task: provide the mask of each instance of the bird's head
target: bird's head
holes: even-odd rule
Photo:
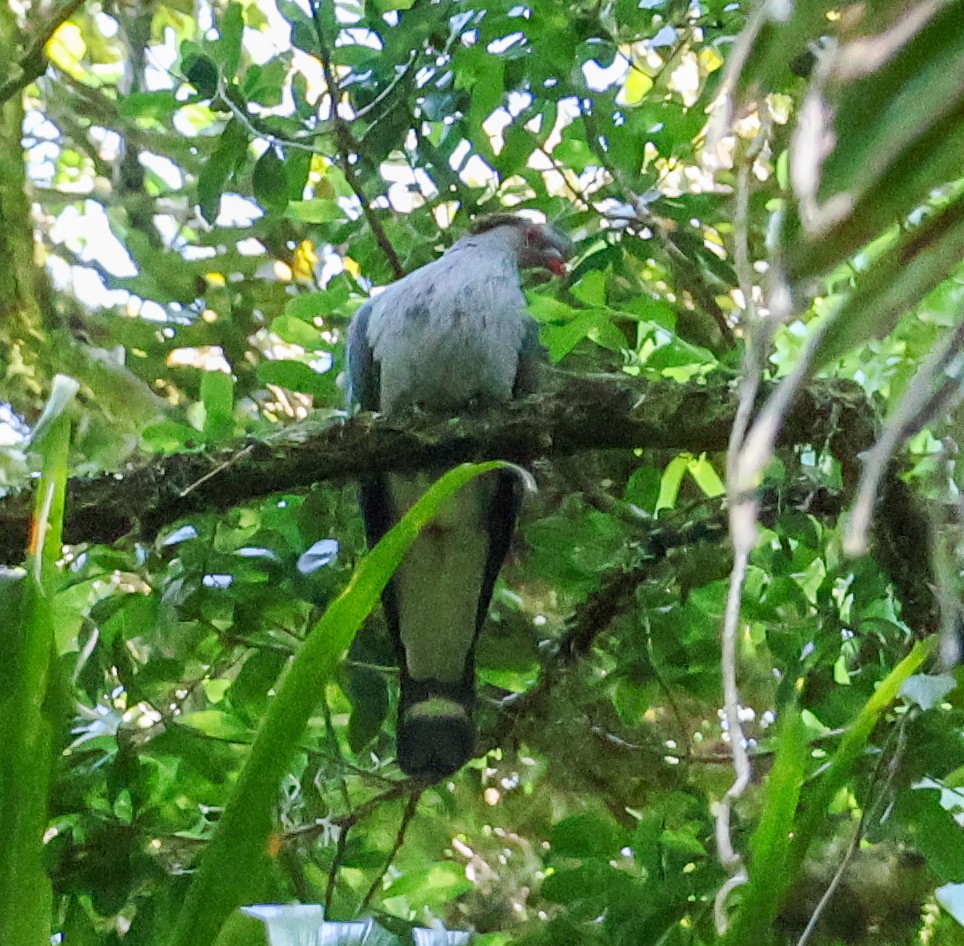
[[[541,224],[523,217],[507,213],[496,213],[477,219],[469,231],[473,235],[497,232],[509,240],[516,252],[519,269],[544,269],[558,276],[565,275],[567,261],[573,256],[573,245],[567,237],[548,224]]]

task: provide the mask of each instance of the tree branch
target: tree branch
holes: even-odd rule
[[[43,75],[46,70],[48,62],[45,51],[45,47],[59,27],[69,19],[83,4],[86,0],[67,0],[37,34],[18,62],[13,66],[12,73],[0,86],[0,106],[7,101],[36,79]]]
[[[68,488],[65,542],[111,543],[131,532],[147,539],[175,520],[190,515],[224,510],[273,493],[300,491],[322,481],[344,482],[377,472],[445,468],[461,462],[495,458],[526,462],[536,457],[566,456],[587,449],[662,448],[712,452],[724,452],[736,407],[728,380],[685,386],[671,381],[645,382],[618,375],[569,382],[562,390],[454,419],[419,414],[393,418],[362,415],[342,424],[311,418],[260,441],[249,440],[216,451],[178,454],[157,459],[140,468],[71,481]],[[859,471],[858,453],[872,444],[877,417],[859,386],[848,382],[821,382],[802,391],[781,430],[782,443],[826,444],[845,470]],[[33,506],[28,492],[0,500],[0,563],[22,561]]]
[[[363,414],[343,424],[311,418],[260,441],[251,440],[212,452],[185,453],[159,458],[140,468],[70,482],[65,538],[68,543],[114,541],[131,531],[148,538],[169,523],[188,515],[223,510],[272,493],[298,491],[323,481],[343,482],[376,472],[430,469],[495,457],[524,462],[538,456],[566,456],[581,450],[638,447],[714,452],[724,451],[736,407],[727,382],[682,386],[674,382],[643,382],[619,376],[572,381],[559,391],[455,419],[420,414],[391,418]],[[827,443],[844,468],[858,468],[857,454],[872,443],[877,418],[858,386],[847,382],[824,382],[804,390],[782,429],[783,443]],[[18,494],[0,501],[0,561],[9,563],[21,559],[31,511],[30,495]]]

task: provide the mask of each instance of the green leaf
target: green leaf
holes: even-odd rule
[[[959,790],[947,788],[931,779],[924,779],[899,799],[894,813],[905,826],[916,850],[925,857],[929,866],[942,881],[957,883],[964,881],[964,837],[960,819],[964,811],[964,799]]]
[[[304,363],[290,360],[266,361],[259,364],[257,371],[258,379],[264,384],[272,384],[292,390],[314,395],[323,398],[329,395],[331,390],[331,381]]]
[[[279,11],[285,20],[293,26],[300,24],[310,27],[310,15],[294,0],[277,0],[277,6]]]
[[[234,395],[234,381],[227,373],[217,370],[203,371],[200,387],[201,402],[204,408],[206,423],[205,432],[208,423],[226,418],[230,419],[233,411]]]
[[[219,21],[220,40],[210,45],[221,67],[221,72],[227,82],[231,81],[237,72],[240,59],[242,38],[244,25],[243,8],[239,2],[232,2],[227,5]]]
[[[285,342],[300,346],[307,350],[313,350],[322,346],[321,330],[305,321],[290,314],[275,318],[271,324],[271,331]],[[289,303],[285,311],[289,313],[292,307]],[[300,299],[305,297],[296,297]]]
[[[311,323],[316,316],[326,315],[339,310],[349,299],[349,287],[347,281],[343,280],[337,281],[333,280],[326,289],[318,292],[303,293],[289,300],[285,306],[285,315]]]
[[[314,198],[307,200],[290,200],[284,213],[291,219],[305,223],[321,224],[334,222],[344,219],[344,213],[338,204],[333,200],[318,198]]]
[[[550,358],[554,364],[573,351],[579,343],[588,338],[607,348],[617,350],[625,345],[625,339],[612,324],[608,310],[601,309],[580,310],[566,325],[556,326],[547,326],[542,333],[542,339],[549,351]]]
[[[421,906],[441,906],[474,889],[474,885],[466,878],[464,866],[451,862],[441,862],[419,870],[409,870],[393,882],[384,893],[385,899],[404,896],[414,904]]]
[[[206,371],[202,376],[200,388],[201,399],[205,409],[204,438],[207,443],[214,443],[228,439],[234,432],[233,412],[234,404],[234,382],[230,375],[220,371]]]
[[[342,686],[352,705],[352,709],[348,729],[348,741],[352,751],[358,754],[378,735],[389,711],[389,693],[384,674],[367,667],[348,666],[344,669]]]
[[[218,80],[219,76],[217,66],[207,55],[192,52],[185,56],[182,49],[182,70],[185,77],[197,90],[200,95],[205,98],[212,98],[217,94]]]
[[[199,210],[206,222],[213,225],[218,215],[221,196],[227,183],[245,157],[248,141],[246,133],[240,123],[232,119],[224,129],[217,148],[207,161],[202,165],[197,184]]]
[[[197,731],[212,738],[243,743],[250,743],[252,734],[249,728],[233,718],[230,714],[217,710],[203,710],[181,714],[177,718],[177,724]]]
[[[141,441],[147,451],[151,453],[173,453],[182,451],[185,447],[189,448],[199,446],[200,440],[199,433],[194,427],[172,421],[162,421],[148,426],[141,431]]]
[[[625,833],[610,817],[592,813],[585,813],[568,817],[559,822],[553,827],[550,837],[550,844],[553,854],[565,857],[573,857],[577,858],[590,857],[610,858],[616,856],[626,840]]]
[[[787,888],[792,879],[787,870],[790,846],[809,753],[806,730],[799,707],[790,706],[782,710],[774,763],[766,784],[761,809],[763,814],[750,842],[749,882],[742,895],[739,917],[724,942],[732,946],[766,942]]]
[[[5,626],[3,646],[5,687],[0,699],[0,822],[5,842],[0,848],[0,940],[30,946],[48,946],[53,893],[45,869],[42,836],[47,824],[52,732],[39,710],[40,702],[33,694],[46,692],[53,633],[48,610],[32,577],[22,574],[0,576],[0,604],[4,606]]]
[[[571,288],[573,295],[588,305],[594,307],[605,306],[607,301],[607,276],[605,272],[597,269],[589,271],[575,284]]]
[[[288,148],[285,158],[287,181],[287,196],[289,201],[302,201],[310,173],[312,156],[311,152],[302,149]]]
[[[269,697],[268,693],[275,683],[287,660],[285,653],[275,650],[261,650],[252,653],[245,662],[229,690],[227,695],[231,705],[246,722],[260,722],[264,714]]]
[[[683,479],[687,472],[692,458],[686,454],[680,454],[668,463],[664,469],[660,482],[660,490],[655,509],[657,513],[663,509],[671,509],[675,508]]]
[[[522,173],[527,164],[529,158],[536,146],[536,141],[532,133],[521,124],[514,122],[503,131],[504,145],[495,162],[497,169],[504,178],[516,173]]]
[[[725,493],[725,487],[713,464],[709,461],[704,453],[698,458],[691,459],[687,468],[690,475],[704,494],[709,497],[718,497]]]
[[[949,275],[949,261],[959,261],[964,255],[964,195],[960,195],[948,208],[931,213],[919,228],[903,232],[898,242],[885,251],[857,281],[856,289],[847,295],[832,315],[815,348],[810,370],[815,371],[871,338],[881,337],[888,332],[899,318]]]
[[[291,93],[297,114],[303,118],[310,118],[314,113],[314,107],[309,103],[308,81],[303,72],[297,71],[292,75],[291,82]],[[298,199],[293,194],[290,199]]]
[[[256,102],[260,105],[269,107],[281,104],[283,90],[288,72],[288,67],[285,61],[279,58],[273,58],[263,65],[254,64],[248,67],[240,84],[240,94],[245,101]],[[299,149],[300,154],[310,157],[310,153]]]
[[[624,499],[647,512],[654,513],[657,507],[662,479],[660,472],[653,466],[647,465],[638,468],[631,476],[625,488]]]
[[[959,76],[964,68],[964,52],[957,34],[961,25],[961,10],[950,3],[943,11],[903,33],[896,48],[892,44],[887,58],[872,74],[843,84],[835,122],[838,142],[822,168],[821,190],[824,194],[847,193],[858,199],[868,192],[880,197],[878,187],[888,168],[907,150],[926,138],[929,132],[954,116],[964,102]],[[877,35],[867,42],[881,47],[891,42]]]
[[[288,203],[288,178],[284,160],[274,146],[269,146],[255,164],[252,177],[252,183],[254,195],[263,208],[270,213],[279,213],[284,211]]]
[[[583,864],[578,869],[562,869],[554,871],[546,877],[541,890],[542,895],[548,902],[563,904],[571,909],[582,901],[589,900],[596,904],[605,899],[613,890],[615,882],[619,880],[619,875],[607,862],[594,860]]]
[[[57,375],[49,400],[34,432],[32,447],[42,458],[41,474],[37,484],[31,541],[26,572],[0,576],[0,601],[5,606],[2,651],[7,685],[0,694],[0,828],[4,840],[0,848],[0,942],[30,946],[46,946],[50,942],[53,895],[46,868],[44,836],[49,816],[51,782],[70,704],[60,672],[50,603],[62,579],[58,565],[63,549],[63,525],[71,428],[68,409],[78,389],[76,380]]]
[[[816,786],[808,794],[792,838],[787,874],[788,882],[795,876],[801,865],[817,828],[824,818],[831,802],[853,769],[880,717],[897,696],[903,683],[932,655],[937,646],[937,637],[932,637],[916,643],[911,651],[882,681],[848,728]]]
[[[175,111],[180,107],[172,90],[165,90],[134,92],[118,101],[116,106],[119,115],[126,118],[150,119],[164,125],[168,124]]]
[[[504,64],[499,58],[484,55],[478,60],[475,80],[471,88],[471,103],[469,115],[469,122],[479,127],[492,112],[501,104],[504,94]]]

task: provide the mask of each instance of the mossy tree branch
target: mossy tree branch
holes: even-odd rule
[[[716,452],[724,450],[736,405],[728,380],[696,385],[640,381],[618,376],[572,381],[558,391],[450,420],[419,414],[393,419],[363,415],[342,423],[310,419],[260,440],[248,440],[211,452],[183,453],[157,459],[141,467],[88,479],[74,479],[69,486],[65,542],[111,543],[131,532],[146,538],[184,516],[224,510],[273,493],[303,490],[319,482],[346,482],[377,471],[443,468],[459,462],[498,458],[524,462],[539,457],[565,456],[584,450],[639,448]],[[840,461],[848,483],[859,473],[858,453],[872,443],[877,417],[857,385],[844,382],[814,384],[798,400],[783,426],[783,443],[826,445]],[[20,562],[28,529],[30,501],[26,495],[13,495],[0,502],[0,562]]]

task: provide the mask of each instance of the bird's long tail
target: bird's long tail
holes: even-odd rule
[[[397,755],[399,766],[412,777],[428,782],[434,782],[453,774],[473,756],[475,747],[475,728],[474,717],[475,695],[472,677],[455,685],[436,680],[416,681],[403,674],[397,728]]]
[[[402,770],[413,777],[430,783],[451,775],[475,754],[475,644],[485,620],[496,579],[508,550],[521,498],[521,486],[515,473],[500,470],[468,485],[437,514],[418,536],[383,593],[383,606],[401,670],[401,692],[397,726],[398,762]],[[425,474],[408,475],[390,474],[364,483],[361,495],[370,544],[374,544],[430,484],[432,477]]]

